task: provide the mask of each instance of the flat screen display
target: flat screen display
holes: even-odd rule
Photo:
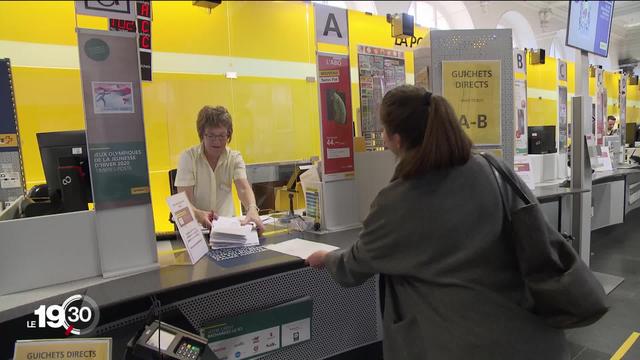
[[[593,53],[607,58],[608,54],[614,6],[614,1],[577,1],[571,0],[569,3],[569,14],[566,44],[569,46]]]
[[[169,346],[175,337],[175,334],[160,329],[156,329],[153,335],[148,339],[147,344],[148,345],[155,348],[159,348],[162,350],[167,350]]]

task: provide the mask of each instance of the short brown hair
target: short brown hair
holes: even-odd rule
[[[424,173],[430,170],[436,170],[445,169],[465,164],[471,156],[472,142],[463,130],[451,105],[443,97],[434,95],[421,88],[410,85],[403,85],[390,90],[383,98],[380,110],[380,117],[386,132],[400,135],[405,153],[396,168],[395,178],[410,178]]]
[[[222,106],[205,106],[198,112],[197,123],[197,129],[200,140],[202,140],[204,135],[205,129],[211,127],[222,127],[227,129],[227,133],[228,137],[226,141],[230,142],[232,137],[233,129],[232,119],[231,116],[226,108]]]

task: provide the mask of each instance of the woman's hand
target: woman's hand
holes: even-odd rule
[[[245,225],[250,222],[252,222],[255,224],[259,234],[261,234],[264,230],[264,226],[256,209],[254,208],[250,208],[245,217],[241,222],[241,225]]]
[[[306,260],[305,263],[312,267],[317,268],[315,269],[320,269],[324,268],[325,264],[326,256],[328,252],[327,251],[319,250],[310,255]]]
[[[205,211],[198,209],[194,209],[194,214],[196,218],[197,221],[203,226],[207,228],[211,228],[212,226],[212,221],[217,219],[219,217],[212,211]]]

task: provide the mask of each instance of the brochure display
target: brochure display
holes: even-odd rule
[[[106,277],[157,268],[157,257],[150,192],[141,91],[136,34],[132,33],[78,29],[78,41],[87,141],[93,196],[96,212],[96,227],[102,271]]]
[[[187,251],[191,264],[194,264],[209,252],[206,239],[202,233],[199,223],[196,221],[194,213],[185,193],[181,192],[167,198],[167,202]]]
[[[263,356],[267,353],[286,347],[311,340],[312,334],[312,325],[313,303],[312,298],[306,297],[263,310],[210,322],[202,328],[201,335],[208,340],[209,346],[218,358],[225,359],[248,359]]]

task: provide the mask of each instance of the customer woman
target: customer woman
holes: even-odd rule
[[[232,118],[227,109],[221,106],[205,106],[199,111],[196,125],[200,143],[184,151],[180,157],[174,184],[179,192],[185,192],[194,209],[196,219],[204,226],[211,227],[211,221],[217,216],[235,216],[235,210],[231,193],[231,185],[235,184],[239,197],[247,212],[244,223],[251,221],[255,223],[260,231],[264,228],[258,213],[258,209],[253,191],[247,179],[245,164],[240,153],[227,147],[232,138],[233,130]]]
[[[450,104],[441,96],[434,96],[420,88],[406,85],[393,89],[386,94],[380,107],[386,146],[399,157],[392,182],[378,194],[364,223],[360,238],[349,248],[332,252],[316,252],[306,260],[310,265],[319,268],[325,266],[336,281],[344,286],[357,286],[377,273],[385,275],[384,338],[384,359],[547,359],[569,359],[569,354],[564,332],[551,328],[525,308],[525,286],[519,271],[514,248],[507,237],[503,237],[503,208],[497,182],[487,160],[471,154],[472,143],[463,131]],[[508,204],[515,202],[508,196]]]

